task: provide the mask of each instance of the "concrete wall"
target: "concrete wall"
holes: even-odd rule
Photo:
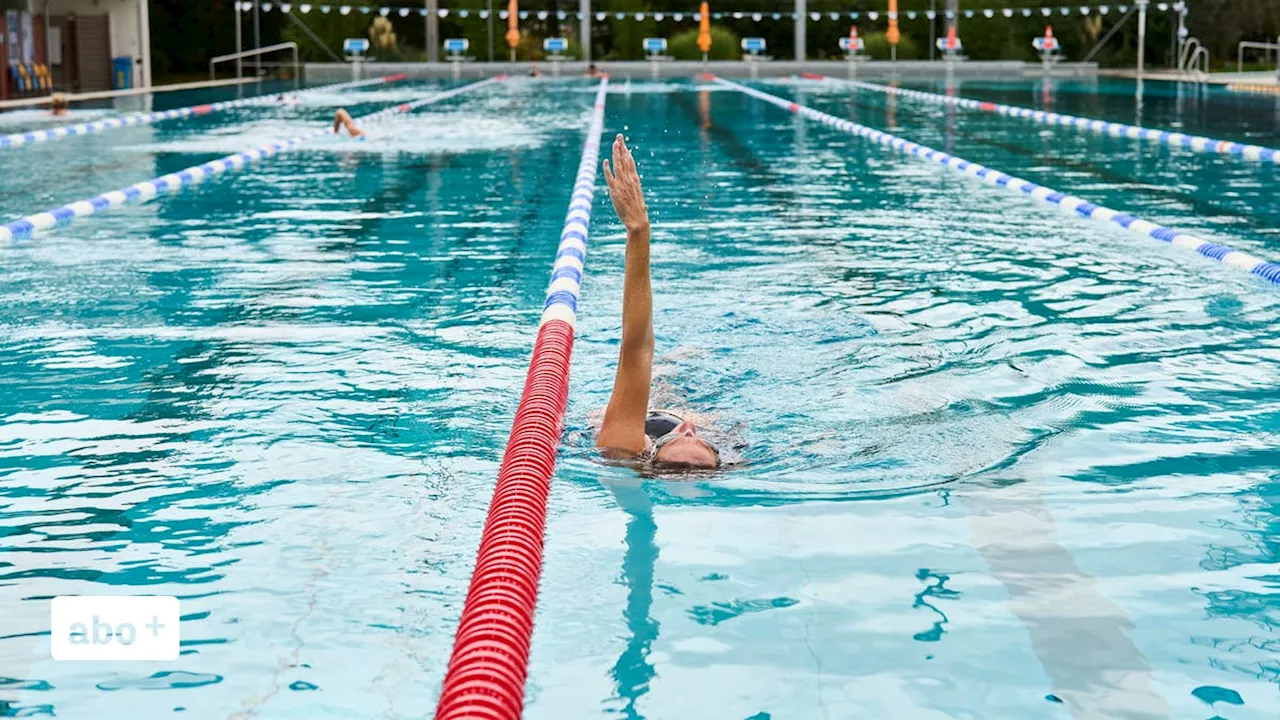
[[[357,66],[341,63],[309,63],[304,66],[307,83],[329,83],[406,72],[414,79],[443,78],[475,79],[500,74],[529,75],[531,67],[529,63],[465,63],[455,70],[451,63],[361,63]],[[1043,75],[1045,70],[1040,64],[1017,61],[963,61],[951,63],[924,61],[862,61],[855,64],[853,71],[859,79],[924,78],[953,76],[964,78],[1014,78]],[[850,75],[850,64],[844,61],[775,61],[752,63],[741,61],[709,62],[705,67],[708,72],[728,78],[751,78],[753,70],[758,77],[787,77],[807,72],[844,78]],[[600,69],[610,74],[615,82],[623,80],[643,81],[653,79],[654,65],[647,61],[597,63]],[[671,61],[657,64],[659,79],[687,79],[704,72],[704,64],[697,61]],[[1055,77],[1097,76],[1097,63],[1064,63],[1056,64],[1052,73]],[[562,77],[582,76],[587,68],[583,62],[564,62],[560,69]],[[544,62],[538,65],[544,76],[553,75],[553,64]]]

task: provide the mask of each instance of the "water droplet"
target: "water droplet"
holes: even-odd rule
[[[629,125],[624,125],[624,129],[623,127],[624,132],[629,130]]]

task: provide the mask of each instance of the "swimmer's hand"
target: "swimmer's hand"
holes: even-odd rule
[[[613,204],[617,215],[629,232],[646,231],[649,227],[649,219],[641,185],[634,160],[621,134],[617,134],[613,146],[613,168],[608,159],[603,161],[603,171]]]

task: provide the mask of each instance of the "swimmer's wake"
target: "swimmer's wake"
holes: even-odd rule
[[[145,202],[159,195],[177,191],[231,170],[239,170],[252,163],[281,154],[331,132],[327,126],[294,137],[228,156],[180,171],[46,211],[27,216],[0,226],[0,242],[31,237],[37,232],[70,223],[76,218],[100,213],[110,208],[130,202]],[[410,112],[422,106],[442,101],[502,80],[506,77],[500,76],[425,97],[419,100],[398,105],[359,118],[367,124],[382,122],[394,115]]]

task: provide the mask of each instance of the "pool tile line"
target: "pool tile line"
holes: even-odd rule
[[[606,77],[598,88],[548,288],[523,392],[498,476],[436,714],[436,720],[458,720],[481,717],[496,720],[519,720],[522,714],[530,648],[541,571],[548,496],[563,429],[578,300],[588,237],[608,84]]]
[[[160,195],[175,192],[232,170],[239,170],[249,165],[294,149],[303,144],[332,132],[332,127],[327,126],[287,139],[264,145],[166,175],[28,216],[0,226],[0,242],[30,238],[37,232],[68,224],[77,218],[97,214],[116,206],[132,202],[146,202]],[[394,115],[406,113],[428,104],[436,103],[503,80],[507,76],[498,76],[422,98],[412,102],[399,104],[358,118],[364,125],[374,124],[385,120]]]
[[[935,162],[949,169],[1065,209],[1087,218],[1108,222],[1133,233],[1186,249],[1265,279],[1275,284],[1280,284],[1280,266],[1226,246],[1216,244],[1190,234],[1184,233],[1060,192],[904,139],[900,137],[833,116],[758,90],[717,77],[712,77],[713,81],[844,132],[870,140],[912,157]]]
[[[0,149],[19,147],[69,137],[101,133],[109,129],[139,126],[176,118],[200,116],[238,107],[278,104],[277,93],[248,98],[204,104],[156,112],[140,113],[66,126],[0,136]],[[324,91],[339,91],[401,81],[409,77],[404,73],[365,80],[335,84],[302,90],[298,95]]]
[[[882,85],[862,81],[842,79],[811,73],[802,73],[802,77],[843,83],[855,88],[916,99],[934,103],[952,105],[968,109],[1031,120],[1038,123],[1064,127],[1078,131],[1089,131],[1114,137],[1144,140],[1201,153],[1216,153],[1256,162],[1280,164],[1280,150],[1230,141],[1136,126],[1027,108]]]

